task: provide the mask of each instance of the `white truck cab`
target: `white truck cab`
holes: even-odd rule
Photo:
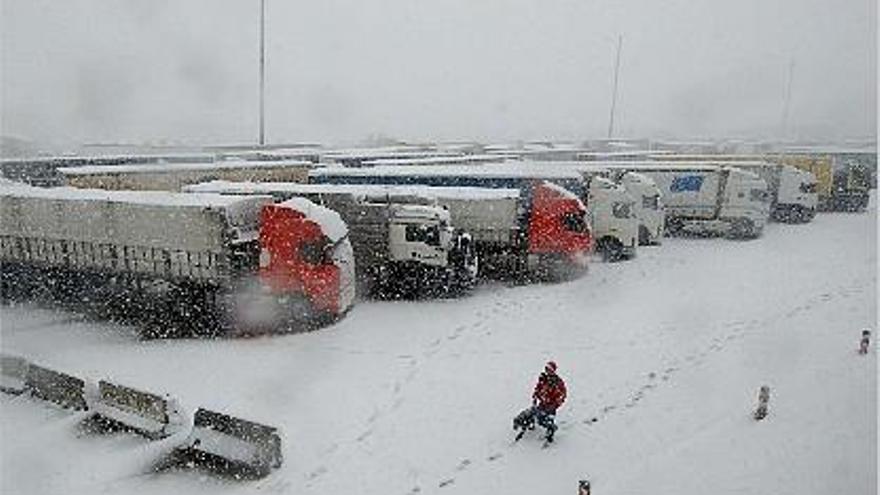
[[[662,193],[655,181],[646,175],[635,172],[625,172],[620,178],[619,182],[635,201],[635,214],[639,221],[638,234],[639,245],[659,245],[662,241],[665,219],[665,213],[662,202]]]
[[[727,220],[728,224],[727,234],[736,237],[756,237],[760,235],[769,217],[771,198],[766,181],[760,178],[757,174],[731,167],[724,167],[727,177],[726,183],[723,188],[724,196],[719,213],[719,218]]]
[[[596,249],[608,260],[617,260],[625,258],[631,258],[635,256],[638,243],[639,220],[636,214],[636,202],[626,189],[608,178],[597,176],[592,176],[587,178],[589,182],[587,189],[587,205],[592,221],[592,226]]]
[[[400,262],[411,261],[430,266],[447,266],[448,261],[447,256],[449,250],[453,243],[454,231],[450,224],[450,213],[446,210],[435,206],[404,204],[394,204],[390,206],[392,214],[389,229],[389,252],[393,261]]]

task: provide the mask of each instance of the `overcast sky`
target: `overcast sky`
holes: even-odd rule
[[[624,35],[616,129],[618,135],[682,137],[780,135],[787,68],[794,61],[788,134],[797,137],[876,136],[877,90],[877,1],[871,0],[267,0],[267,137],[269,141],[352,142],[377,133],[407,139],[574,139],[603,136],[607,131],[617,35]],[[180,140],[222,142],[255,142],[258,134],[258,92],[259,0],[2,0],[2,134],[46,141]]]

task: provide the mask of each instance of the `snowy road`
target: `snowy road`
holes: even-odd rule
[[[95,436],[78,431],[80,416],[50,409],[30,399],[2,396],[2,493],[192,493],[525,494],[576,493],[577,479],[591,478],[594,494],[742,494],[877,493],[876,353],[855,355],[860,330],[877,326],[876,205],[865,214],[822,214],[810,225],[770,225],[762,239],[746,242],[711,239],[666,239],[663,246],[642,249],[637,260],[615,264],[593,263],[587,276],[565,284],[482,288],[466,299],[431,302],[369,302],[358,305],[342,323],[310,334],[214,341],[139,341],[133,329],[79,320],[75,315],[32,308],[2,308],[2,350],[94,380],[102,378],[176,396],[189,411],[201,405],[281,427],[285,437],[285,466],[262,480],[244,483],[217,480],[198,473],[143,474],[153,459],[180,438],[154,443],[129,435]],[[558,443],[543,451],[535,434],[512,446],[511,417],[528,403],[533,381],[548,358],[556,359],[569,386],[569,400],[560,412]],[[768,420],[758,424],[749,418],[759,385],[767,383],[773,389]]]

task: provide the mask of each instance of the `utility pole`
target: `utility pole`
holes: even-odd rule
[[[615,67],[613,81],[613,90],[608,131],[608,138],[611,139],[613,135],[613,131],[616,103],[618,91],[618,81],[620,61],[620,57],[623,37],[619,34],[617,45]]]
[[[787,142],[786,144],[788,122],[791,94],[794,66],[794,59],[792,58],[789,63],[785,88],[781,121],[780,128],[780,155],[779,160],[781,164],[785,164],[786,152]]]
[[[259,82],[260,86],[259,91],[259,142],[260,146],[265,145],[265,113],[264,100],[265,84],[265,0],[260,0],[260,43],[259,66]]]
[[[794,66],[794,59],[792,58],[789,63],[783,105],[783,110],[781,124],[781,131],[782,139],[787,138],[787,131],[792,85]]]

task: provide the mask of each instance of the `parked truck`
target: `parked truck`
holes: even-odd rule
[[[309,169],[315,166],[312,162],[284,160],[260,161],[227,160],[207,163],[159,163],[112,165],[97,165],[59,168],[57,172],[64,177],[64,184],[75,187],[117,190],[158,190],[179,192],[183,186],[214,180],[307,182]]]
[[[215,161],[215,155],[207,153],[151,153],[147,154],[116,154],[94,155],[15,158],[0,159],[0,177],[41,187],[55,187],[64,185],[64,176],[58,172],[59,168],[90,166],[113,166],[138,164],[181,163],[207,163]]]
[[[387,194],[371,194],[369,188],[345,186],[268,182],[263,183],[245,182],[214,181],[185,187],[186,192],[214,193],[230,195],[270,195],[276,202],[298,197],[305,198],[336,211],[347,224],[356,262],[360,293],[384,298],[432,294],[458,294],[470,290],[475,284],[478,263],[470,234],[450,220],[450,212],[424,197],[392,197]]]
[[[770,218],[776,221],[790,223],[803,223],[811,221],[815,216],[818,204],[817,182],[815,176],[810,172],[786,164],[767,162],[733,162],[728,165],[755,173],[767,182],[770,198]]]
[[[472,233],[477,243],[482,273],[542,278],[568,277],[586,268],[587,256],[592,250],[592,235],[589,227],[586,208],[578,196],[569,189],[582,190],[581,175],[572,171],[536,170],[530,167],[518,169],[501,164],[476,166],[449,165],[445,166],[381,166],[358,168],[329,167],[310,172],[310,182],[325,184],[427,185],[451,190],[455,188],[512,189],[518,192],[517,198],[500,196],[496,203],[465,198],[472,217],[476,223],[472,224],[453,208],[452,198],[437,196],[450,208],[453,222]]]
[[[522,163],[511,162],[507,165],[519,168],[533,167],[539,170],[570,171],[578,173],[581,177],[581,186],[569,186],[580,194],[588,209],[597,251],[610,261],[632,258],[636,256],[638,244],[656,244],[662,236],[662,211],[657,200],[660,192],[650,178],[623,170],[618,174],[614,174],[610,169],[585,162],[563,161],[539,161],[529,160]],[[650,196],[647,200],[643,196]]]
[[[828,181],[830,187],[830,163],[825,171],[822,165],[780,155],[687,155],[661,154],[653,158],[664,163],[681,163],[685,166],[701,163],[705,164],[734,166],[757,174],[768,183],[771,201],[770,218],[776,221],[794,223],[809,222],[814,217],[819,205],[819,191],[822,181]],[[803,166],[794,166],[799,162]]]
[[[774,220],[786,222],[809,222],[818,211],[846,210],[851,205],[867,205],[869,183],[858,168],[852,169],[845,167],[831,155],[817,154],[784,153],[780,152],[760,155],[712,155],[677,155],[673,154],[657,155],[654,159],[666,162],[676,161],[709,163],[717,165],[734,165],[756,172],[769,163],[771,167],[760,172],[770,188],[773,201],[771,216]],[[800,170],[800,174],[793,172],[790,167]]]
[[[624,187],[610,179],[593,172],[582,172],[584,177],[586,193],[586,203],[590,216],[592,228],[596,239],[596,251],[602,254],[607,261],[614,261],[636,257],[637,251],[639,228],[639,221],[637,217],[635,201]]]
[[[790,148],[784,157],[785,163],[811,171],[816,175],[819,186],[819,211],[864,211],[868,205],[871,189],[876,188],[877,152],[876,143],[870,146],[809,146]]]
[[[647,175],[635,172],[626,171],[617,176],[617,180],[635,200],[635,215],[639,223],[638,232],[639,245],[658,245],[662,243],[663,231],[665,223],[665,211],[662,200],[663,195],[656,182]]]
[[[337,214],[304,200],[274,204],[268,196],[239,197],[161,192],[110,191],[68,188],[42,188],[5,183],[0,185],[0,266],[3,298],[45,298],[79,304],[108,317],[141,323],[149,333],[161,335],[179,332],[217,334],[232,331],[259,331],[307,328],[344,316],[354,299],[353,258],[346,227]]]
[[[605,165],[622,167],[629,171],[639,173],[651,178],[662,191],[666,218],[666,230],[671,234],[688,231],[696,233],[721,234],[737,238],[754,238],[760,236],[769,217],[770,197],[766,182],[756,174],[733,167],[696,163],[674,162],[614,162]]]

